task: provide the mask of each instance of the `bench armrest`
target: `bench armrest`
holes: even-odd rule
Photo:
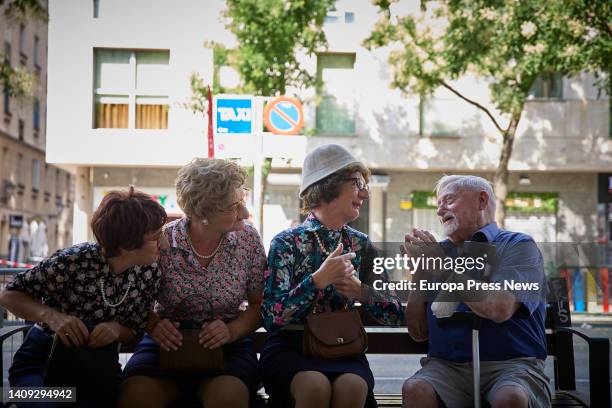
[[[586,341],[588,345],[589,355],[589,395],[591,406],[594,406],[594,401],[597,400],[597,406],[610,406],[610,372],[609,368],[610,362],[610,339],[601,337],[591,337],[575,329],[567,327],[560,327],[555,330],[559,333],[566,333],[569,335],[577,335]]]

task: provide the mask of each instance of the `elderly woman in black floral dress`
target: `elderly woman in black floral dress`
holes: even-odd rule
[[[33,268],[18,274],[0,294],[0,305],[22,318],[38,323],[28,332],[22,345],[15,355],[8,374],[11,387],[44,387],[44,370],[55,336],[67,347],[102,348],[114,342],[122,343],[132,341],[146,326],[160,279],[160,272],[154,264],[158,260],[161,229],[166,221],[166,214],[163,208],[149,196],[131,188],[127,192],[112,191],[105,196],[92,218],[91,226],[98,243],[82,243],[57,252]],[[109,399],[104,403],[76,389],[78,406],[114,405],[112,390],[102,390]],[[120,372],[120,365],[115,361],[118,376]],[[42,407],[44,403],[37,403],[36,407]]]

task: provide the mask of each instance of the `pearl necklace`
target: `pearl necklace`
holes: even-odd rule
[[[190,237],[189,232],[187,232],[187,239],[190,246],[190,248],[195,255],[199,258],[204,259],[209,259],[214,257],[221,247],[222,244],[224,240],[224,235],[221,236],[219,243],[213,252],[209,255],[203,255],[198,253],[195,249],[193,245],[192,241]]]
[[[333,250],[331,252],[326,249],[323,245],[321,240],[316,231],[313,231],[318,245],[322,252],[326,257],[330,255]]]
[[[105,292],[105,281],[103,277],[101,277],[100,280],[100,288],[103,301],[106,305],[113,308],[118,306],[122,304],[125,300],[126,299],[128,294],[131,287],[132,281],[128,279],[128,286],[120,301],[114,304],[112,304],[107,300]]]

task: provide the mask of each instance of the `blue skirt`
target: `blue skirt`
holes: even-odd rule
[[[187,391],[195,392],[195,387],[207,376],[191,376],[187,377],[172,375],[161,371],[159,367],[160,355],[159,345],[146,333],[143,338],[136,347],[133,355],[128,362],[124,369],[124,377],[140,375],[176,380],[181,387],[185,386]],[[260,383],[258,372],[257,356],[252,337],[246,336],[232,343],[224,345],[225,370],[222,374],[236,377],[243,381],[249,390],[252,399],[256,394]]]
[[[45,366],[53,343],[53,337],[38,327],[32,327],[28,332],[17,352],[14,354],[12,364],[9,370],[9,383],[11,387],[43,387]],[[76,403],[34,402],[17,404],[18,407],[48,408],[67,407],[76,408],[105,407],[113,407],[116,403],[118,390],[103,389],[94,395],[77,390],[76,391]],[[117,373],[120,374],[119,364],[117,363],[118,370]]]
[[[331,382],[341,374],[350,373],[360,376],[368,384],[368,397],[366,401],[366,407],[377,407],[373,392],[374,384],[374,377],[365,354],[352,358],[333,360],[321,360],[306,356],[302,352],[302,345],[303,331],[297,330],[285,330],[271,334],[267,339],[261,354],[260,365],[261,376],[266,392],[270,396],[269,407],[291,407],[294,403],[290,394],[290,384],[295,374],[301,371],[317,371],[326,375]]]

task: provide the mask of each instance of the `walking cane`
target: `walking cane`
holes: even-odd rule
[[[481,327],[482,319],[472,312],[462,311],[457,311],[448,317],[437,318],[437,322],[441,326],[460,323],[470,323],[472,328],[472,353],[473,375],[474,408],[480,408],[481,397],[480,392],[480,366],[479,343],[479,331]]]

